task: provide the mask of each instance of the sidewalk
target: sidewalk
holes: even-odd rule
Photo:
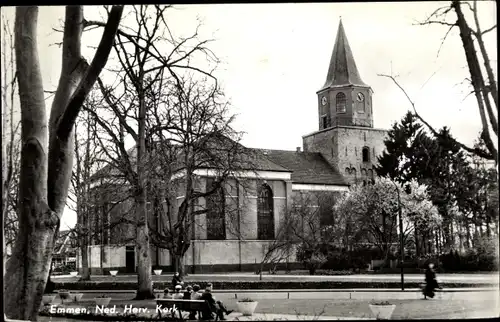
[[[261,277],[263,281],[357,281],[368,281],[400,282],[401,274],[364,274],[342,275],[274,275],[265,274]],[[439,282],[456,282],[479,283],[487,283],[500,284],[500,278],[499,271],[489,273],[453,274],[438,274],[437,277]],[[261,276],[251,273],[232,273],[210,274],[190,274],[184,278],[187,281],[209,280],[218,281],[259,281]],[[91,275],[91,281],[111,281],[116,280],[117,282],[124,281],[137,281],[137,274],[120,274],[115,277],[108,275]],[[424,274],[408,274],[404,273],[404,278],[406,282],[415,281],[424,281]],[[68,275],[55,275],[50,277],[56,282],[65,280],[69,281],[75,281],[79,278]],[[168,272],[158,276],[154,274],[152,277],[154,281],[170,281],[172,277]]]
[[[370,288],[369,290],[330,290],[326,291],[320,290],[275,290],[271,291],[249,290],[242,291],[238,290],[231,291],[217,290],[213,291],[217,298],[224,301],[233,301],[245,298],[250,298],[261,301],[272,300],[332,300],[397,300],[401,299],[410,300],[417,300],[423,298],[421,291],[417,289],[401,291],[387,290],[379,292]],[[450,290],[438,290],[435,298],[443,300],[462,300],[466,301],[470,298],[487,298],[500,303],[500,290],[491,288],[482,290],[472,289],[467,289],[462,291]],[[73,293],[84,293],[83,298],[88,301],[103,294],[110,295],[115,301],[130,301],[135,295],[135,291],[117,291],[109,290],[107,291],[70,291]],[[162,296],[163,292],[155,292],[157,296]],[[61,303],[58,298],[55,303]]]

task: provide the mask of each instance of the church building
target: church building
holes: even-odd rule
[[[252,271],[259,265],[269,245],[275,237],[286,210],[294,196],[301,193],[328,192],[335,194],[346,193],[352,184],[365,184],[375,179],[374,166],[383,150],[386,131],[374,128],[372,90],[361,78],[359,73],[341,21],[340,21],[325,83],[317,92],[318,116],[318,130],[303,136],[303,147],[294,151],[258,149],[250,148],[257,157],[256,168],[251,171],[242,171],[237,175],[245,180],[247,187],[243,190],[235,180],[226,181],[226,195],[221,200],[237,210],[237,222],[229,221],[227,213],[210,212],[197,216],[190,247],[183,258],[187,273],[198,273],[236,271]],[[135,250],[134,229],[115,228],[102,230],[100,237],[92,239],[89,254],[89,263],[92,274],[105,274],[111,270],[131,273],[136,272],[137,254]],[[151,246],[152,266],[168,271],[172,270],[169,251]],[[204,190],[212,183],[217,173],[208,168],[196,170],[198,188]],[[284,260],[289,267],[298,267],[297,257],[293,254]],[[95,219],[100,223],[111,220],[113,212],[105,218]],[[212,201],[207,198],[196,206],[202,206]],[[160,217],[156,222],[157,228],[163,225]],[[184,196],[178,195],[177,200],[181,202]],[[79,254],[78,265],[81,270],[81,259]]]

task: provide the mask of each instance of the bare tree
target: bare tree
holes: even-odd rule
[[[88,67],[81,55],[81,33],[83,25],[83,6],[67,6],[66,11],[62,49],[63,63],[60,81],[54,99],[49,122],[47,121],[42,78],[37,49],[37,29],[38,7],[17,7],[14,30],[17,71],[21,110],[21,138],[22,142],[19,196],[19,230],[12,254],[6,266],[4,294],[4,305],[7,316],[11,318],[36,320],[40,303],[49,272],[55,235],[59,228],[59,224],[65,205],[72,170],[73,144],[72,128],[84,100],[107,60],[122,14],[123,6],[112,7],[108,23],[92,63]]]
[[[326,253],[329,246],[337,245],[343,234],[343,228],[342,221],[338,213],[334,213],[334,207],[339,197],[338,193],[333,192],[298,192],[293,195],[291,202],[290,207],[286,209],[283,218],[280,222],[277,235],[274,241],[269,245],[261,263],[261,267],[259,272],[262,279],[263,266],[266,262],[271,263],[276,263],[286,258],[290,258],[293,252],[297,252],[297,259],[302,262],[312,275],[326,262]]]
[[[154,298],[151,281],[151,264],[148,226],[147,197],[147,159],[146,142],[147,112],[149,107],[147,103],[147,95],[153,85],[161,80],[166,86],[177,83],[177,88],[182,89],[179,83],[178,73],[191,70],[215,79],[211,74],[191,65],[190,60],[198,54],[202,54],[208,60],[218,61],[206,46],[207,41],[198,41],[196,31],[191,37],[183,38],[175,37],[169,28],[165,15],[169,6],[133,6],[130,16],[136,19],[125,29],[119,29],[116,43],[114,49],[118,63],[116,71],[120,84],[115,87],[105,86],[103,81],[99,83],[104,100],[111,109],[119,125],[118,131],[114,131],[110,123],[98,121],[99,126],[105,129],[115,147],[115,154],[106,153],[116,172],[121,172],[133,190],[135,205],[136,243],[139,254],[137,299]],[[124,146],[126,136],[131,137],[135,144],[135,160],[133,164]],[[93,21],[85,21],[85,27],[103,26],[103,22]],[[137,107],[138,113],[132,113]]]
[[[494,142],[498,142],[498,91],[490,60],[484,42],[483,35],[496,29],[496,25],[490,27],[486,29],[482,30],[479,22],[477,1],[473,1],[472,5],[468,2],[452,0],[448,6],[442,7],[435,10],[425,21],[418,23],[421,25],[438,24],[448,26],[448,30],[442,42],[443,44],[449,33],[454,27],[458,27],[470,74],[470,83],[473,89],[471,93],[475,95],[482,126],[481,138],[485,143],[487,151],[474,147],[470,147],[453,139],[460,147],[469,152],[481,157],[494,161],[498,165],[498,151]],[[412,106],[415,114],[427,127],[436,136],[438,132],[418,114],[414,103],[402,86],[398,83],[393,75],[379,74],[379,76],[390,78],[403,92]],[[469,26],[462,9],[464,5],[471,10],[474,20],[475,30]],[[456,13],[457,21],[451,22],[446,20],[448,14],[453,11]],[[487,81],[484,77],[479,58],[482,58],[483,63],[487,76]],[[479,47],[480,56],[479,57],[476,48],[476,42]],[[495,106],[492,107],[491,98]]]
[[[211,212],[221,217],[219,230],[225,235],[226,217],[230,220],[229,227],[237,220],[235,214],[238,207],[220,207],[226,204],[226,196],[232,194],[226,193],[225,188],[229,178],[235,180],[235,184],[245,188],[244,183],[236,179],[238,172],[243,169],[252,169],[252,163],[245,148],[239,143],[240,135],[230,127],[233,117],[229,116],[228,104],[224,102],[223,94],[217,86],[207,86],[205,80],[196,81],[191,77],[178,77],[176,85],[171,89],[171,93],[162,94],[161,88],[154,95],[166,97],[165,101],[160,104],[151,104],[151,125],[148,132],[148,136],[151,147],[150,163],[158,166],[150,169],[149,178],[156,211],[161,219],[161,227],[151,231],[152,241],[156,246],[168,249],[170,253],[174,270],[181,274],[185,273],[183,262],[184,255],[190,246],[194,227],[197,216]],[[215,172],[215,180],[204,189],[199,189],[196,171],[209,168]],[[176,196],[183,196],[180,205],[176,201]],[[197,201],[202,199],[206,200],[205,206]]]

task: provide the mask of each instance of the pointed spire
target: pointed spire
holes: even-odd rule
[[[347,39],[342,22],[341,17],[340,18],[339,25],[336,39],[330,62],[326,81],[321,90],[331,87],[350,85],[368,86],[362,80],[357,69],[354,58]]]

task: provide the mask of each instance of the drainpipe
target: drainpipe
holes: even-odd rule
[[[237,203],[237,212],[238,232],[238,247],[239,257],[238,266],[240,273],[242,270],[242,265],[241,246],[241,215],[240,210],[241,212],[240,197],[240,188],[239,190],[240,185],[237,181],[236,183],[236,187]]]

